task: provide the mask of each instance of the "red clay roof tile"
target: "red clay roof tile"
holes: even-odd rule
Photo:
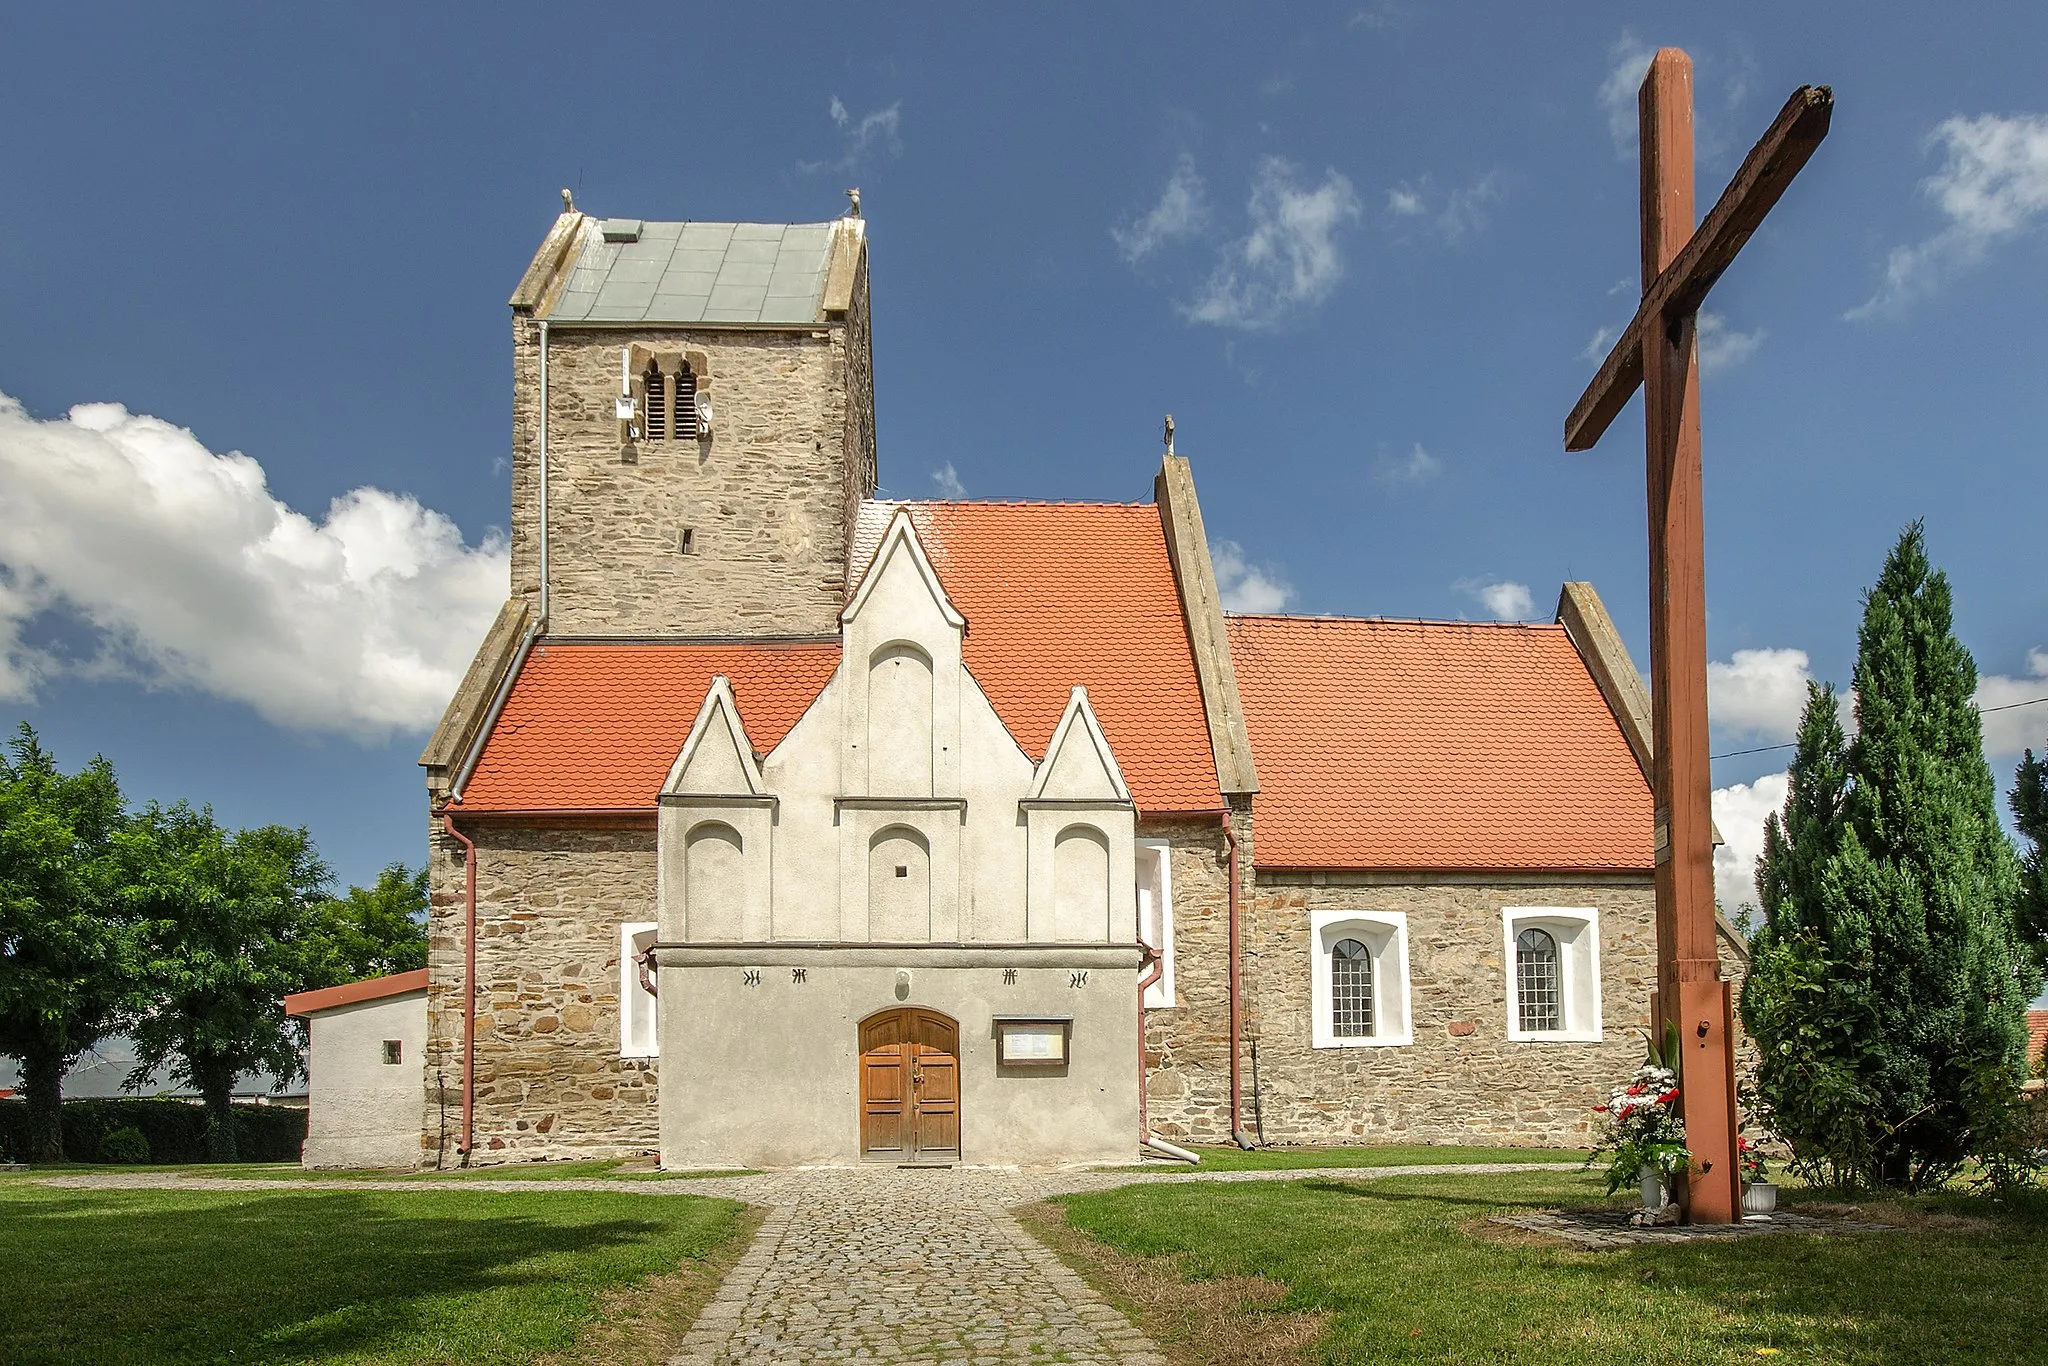
[[[1622,733],[1562,627],[1238,615],[1228,619],[1228,634],[1261,787],[1254,799],[1255,856],[1259,866],[1311,868],[1652,870],[1652,797]]]
[[[822,690],[839,663],[839,645],[829,642],[717,644],[713,643],[542,643],[531,652],[464,795],[460,810],[652,809],[715,676],[728,675],[748,739],[764,753],[780,742]]]
[[[867,503],[860,511],[852,562],[864,572],[897,506],[905,506],[951,600],[969,621],[962,657],[1007,728],[1034,762],[1041,759],[1074,685],[1083,685],[1141,811],[1211,811],[1222,808],[1196,675],[1157,509],[1149,504]],[[465,792],[462,810],[651,809],[715,674],[729,674],[748,738],[765,753],[781,741],[827,683],[839,660],[838,644],[575,643],[535,647]]]

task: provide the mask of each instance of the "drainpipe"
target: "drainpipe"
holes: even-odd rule
[[[465,947],[462,1068],[463,1090],[461,1134],[458,1150],[463,1168],[468,1166],[473,1145],[474,1127],[474,1088],[476,969],[476,886],[477,858],[474,842],[456,827],[452,813],[443,812],[443,827],[446,833],[465,847]]]
[[[1222,830],[1228,845],[1229,890],[1228,894],[1229,1044],[1230,1131],[1232,1140],[1242,1149],[1249,1150],[1254,1146],[1245,1134],[1241,1122],[1240,1040],[1241,1033],[1240,936],[1240,848],[1232,822],[1232,813],[1226,810],[1222,817]]]
[[[1149,967],[1141,976],[1137,984],[1138,1012],[1139,1092],[1141,1146],[1177,1160],[1199,1165],[1199,1155],[1157,1137],[1150,1132],[1149,1121],[1147,1084],[1145,992],[1162,978],[1165,961],[1160,951],[1140,939],[1139,943]]]

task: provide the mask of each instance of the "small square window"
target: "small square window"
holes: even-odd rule
[[[898,878],[908,878],[909,874],[909,869],[907,865],[896,865],[894,869],[894,876]]]
[[[401,1062],[402,1054],[402,1042],[398,1040],[384,1040],[382,1044],[382,1060],[385,1065],[396,1065]]]
[[[694,534],[694,529],[685,527],[680,531],[678,541],[680,554],[691,555],[696,553]]]

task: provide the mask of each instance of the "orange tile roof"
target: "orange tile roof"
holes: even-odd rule
[[[1260,866],[1310,868],[1652,870],[1652,797],[1619,727],[1561,626],[1242,616],[1228,619],[1228,634],[1261,787],[1254,800],[1255,857]]]
[[[423,969],[365,979],[332,987],[285,995],[283,1002],[287,1015],[304,1015],[341,1006],[428,990],[428,969]]]
[[[578,643],[538,644],[526,661],[459,806],[464,811],[566,809],[652,809],[715,676],[730,676],[737,708],[750,741],[764,753],[783,740],[838,667],[839,645],[832,642],[713,644],[687,643]]]
[[[1034,761],[1042,758],[1074,685],[1083,686],[1139,809],[1152,812],[1220,810],[1222,804],[1200,691],[1158,508],[1151,504],[867,502],[860,509],[851,561],[858,586],[896,509],[907,508],[920,541],[955,606],[968,620],[963,660],[1014,737]]]

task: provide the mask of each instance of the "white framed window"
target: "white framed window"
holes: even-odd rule
[[[657,999],[652,989],[653,971],[646,963],[646,954],[658,938],[658,925],[653,922],[630,922],[622,925],[619,961],[619,989],[622,1056],[648,1058],[659,1057]]]
[[[1404,913],[1361,910],[1323,910],[1310,912],[1310,950],[1312,1034],[1313,1047],[1405,1046],[1413,1043],[1408,967],[1407,918]]]
[[[1509,1040],[1582,1042],[1602,1039],[1598,914],[1595,908],[1509,907],[1502,911],[1507,1028]]]
[[[1170,1007],[1175,1004],[1173,926],[1169,843],[1163,840],[1141,839],[1134,841],[1135,869],[1137,885],[1138,931],[1143,942],[1159,952],[1161,966],[1159,979],[1144,990],[1143,1005],[1148,1008]]]

